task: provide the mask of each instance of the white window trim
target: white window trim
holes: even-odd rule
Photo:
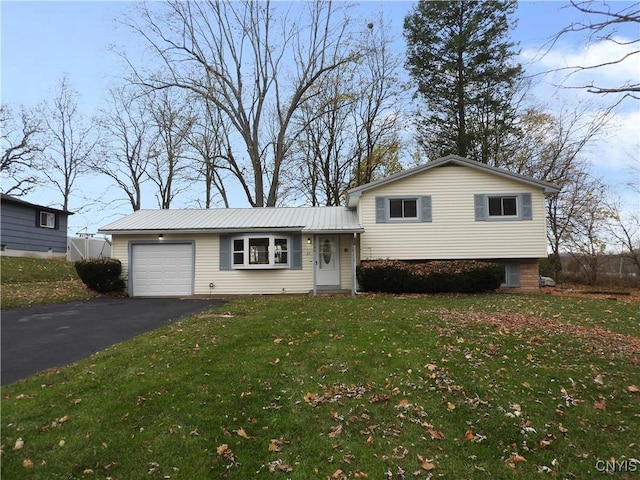
[[[291,249],[292,242],[290,236],[273,234],[247,234],[243,235],[230,237],[231,255],[231,269],[255,269],[259,270],[264,269],[286,269],[290,268],[292,250]],[[250,254],[249,243],[251,239],[268,239],[268,263],[254,264],[250,263]],[[276,240],[285,240],[287,248],[287,263],[276,263],[276,248],[275,244]],[[235,253],[240,252],[235,249],[235,241],[240,240],[243,242],[243,263],[239,264],[235,263]]]
[[[391,196],[386,198],[386,213],[387,223],[396,223],[394,222],[403,223],[420,223],[422,219],[421,216],[421,204],[419,196]],[[416,205],[416,217],[391,217],[391,201],[395,200],[410,201],[415,201]],[[404,202],[403,204],[403,214],[404,212]]]
[[[40,211],[39,214],[39,226],[42,228],[55,229],[55,214],[50,212]],[[44,223],[43,221],[43,216],[45,219]]]
[[[486,216],[487,220],[492,221],[498,221],[505,220],[503,221],[522,220],[522,200],[520,194],[487,194],[484,199],[485,201]],[[514,198],[516,203],[516,215],[491,215],[489,207],[489,198]]]

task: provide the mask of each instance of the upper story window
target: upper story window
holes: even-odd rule
[[[389,219],[418,219],[418,214],[417,199],[413,198],[414,199],[389,199]]]
[[[515,196],[488,196],[488,212],[490,217],[518,217],[517,197]]]
[[[43,228],[47,228],[54,229],[55,227],[55,214],[50,212],[40,212],[39,217],[39,226]]]
[[[382,196],[375,197],[375,219],[376,223],[391,223],[400,222],[411,223],[432,222],[431,207],[431,195],[407,196],[408,197],[392,196],[388,197]]]
[[[489,221],[532,220],[533,216],[532,199],[531,193],[521,193],[517,194],[478,194],[474,195],[475,216],[475,221]]]
[[[233,254],[233,268],[267,268],[288,267],[289,263],[289,238],[276,236],[243,236],[232,238]]]

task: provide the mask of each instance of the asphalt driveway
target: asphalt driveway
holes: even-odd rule
[[[222,300],[210,299],[146,298],[114,298],[102,297],[74,303],[1,311],[0,330],[0,346],[1,350],[0,383],[6,385],[45,369],[67,365],[108,347],[187,316],[224,304]]]

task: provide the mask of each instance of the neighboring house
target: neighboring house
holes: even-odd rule
[[[1,222],[0,234],[2,247],[2,255],[13,256],[33,255],[42,256],[56,256],[65,257],[67,252],[67,234],[68,216],[74,213],[31,203],[5,194],[0,194],[1,210],[0,214]]]
[[[320,290],[356,290],[355,266],[362,261],[378,259],[423,260],[473,259],[498,261],[505,265],[505,286],[530,291],[538,289],[538,259],[547,256],[546,243],[545,195],[560,190],[554,185],[455,156],[449,156],[350,190],[346,207],[306,207],[184,210],[141,210],[99,229],[100,233],[112,235],[113,257],[122,260],[130,296],[221,294],[315,293]]]

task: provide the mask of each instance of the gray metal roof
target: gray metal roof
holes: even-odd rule
[[[155,233],[171,231],[176,232],[202,232],[209,231],[224,232],[281,230],[302,231],[309,233],[319,232],[350,233],[363,231],[363,227],[359,224],[356,211],[342,207],[278,207],[276,208],[232,208],[196,209],[140,210],[113,222],[99,229],[100,233],[108,234],[129,233]]]
[[[481,170],[528,184],[542,189],[545,194],[556,193],[560,191],[560,187],[554,184],[523,175],[468,159],[455,155],[448,155],[422,165],[406,170],[402,171],[379,180],[356,187],[347,192],[347,205],[353,209],[357,206],[359,199],[363,192],[398,180],[423,171],[451,164],[470,167],[476,169]]]

